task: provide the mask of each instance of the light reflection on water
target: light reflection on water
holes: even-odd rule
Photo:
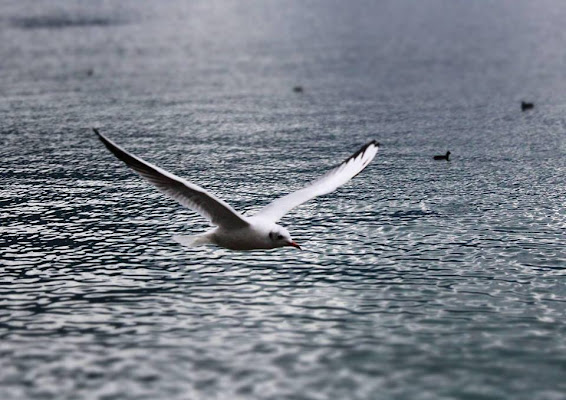
[[[415,35],[377,49],[368,38],[396,31],[383,16],[400,19],[404,5],[389,5],[391,14],[373,11],[383,24],[369,23],[361,14],[361,32],[334,31],[336,15],[353,15],[341,6],[293,5],[286,13],[297,18],[328,11],[317,25],[296,26],[282,37],[263,26],[245,29],[248,14],[236,10],[230,21],[241,29],[236,37],[190,16],[216,21],[214,11],[201,4],[193,10],[174,3],[153,15],[145,4],[127,3],[115,17],[114,10],[76,5],[62,18],[47,6],[28,18],[15,1],[0,24],[10,41],[1,54],[8,64],[0,78],[6,84],[0,104],[1,125],[0,250],[0,398],[308,398],[560,398],[564,392],[565,339],[564,234],[566,228],[564,134],[563,81],[527,81],[522,92],[506,76],[522,77],[521,63],[507,64],[496,54],[480,52],[489,70],[438,61],[458,50],[448,41],[440,54],[434,42],[421,42],[426,51],[413,48],[420,26],[406,26]],[[296,209],[281,221],[305,248],[242,253],[215,248],[184,249],[170,238],[176,234],[195,234],[207,228],[202,219],[158,194],[112,157],[89,131],[94,125],[134,153],[203,186],[248,214],[319,175],[373,137],[384,144],[372,165],[341,190]],[[514,103],[527,91],[548,99],[529,114],[521,114]],[[491,5],[485,11],[517,20],[528,17]],[[562,76],[549,53],[542,76]],[[450,147],[454,161],[435,163],[430,156]],[[442,17],[414,5],[426,25]],[[438,65],[405,58],[414,52],[429,55]],[[256,7],[254,13],[272,19],[273,6]],[[299,96],[289,89],[300,79],[306,92]],[[431,31],[439,39],[450,25],[443,23]],[[475,51],[466,34],[455,43]],[[180,13],[195,25],[166,18]],[[497,87],[477,83],[482,79],[503,81]],[[539,35],[562,29],[550,22]],[[407,88],[411,76],[429,77]],[[385,79],[375,61],[391,72]],[[461,91],[471,94],[466,101],[456,97]]]

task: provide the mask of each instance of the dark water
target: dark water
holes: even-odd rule
[[[0,204],[0,399],[566,399],[566,211],[566,4],[561,1],[460,1],[276,2],[246,1],[87,2],[11,0],[0,3]],[[213,248],[185,249],[171,240],[172,235],[199,233],[206,227],[204,220],[156,192],[113,158],[89,130],[94,126],[140,156],[208,188],[240,210],[250,212],[315,177],[374,137],[384,145],[372,165],[340,191],[296,209],[282,220],[306,251],[286,249],[245,253]],[[432,162],[432,155],[452,151],[452,162]],[[535,109],[521,113],[520,100],[535,101]],[[303,93],[292,92],[295,85],[303,85]]]

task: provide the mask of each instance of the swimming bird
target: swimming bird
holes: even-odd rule
[[[190,247],[211,244],[234,250],[270,249],[288,246],[302,249],[292,238],[288,230],[276,223],[292,209],[318,196],[330,193],[347,182],[362,171],[372,160],[378,152],[379,143],[374,140],[367,143],[343,162],[319,178],[309,183],[303,188],[275,200],[250,217],[242,215],[225,202],[199,186],[179,177],[128,152],[93,128],[94,132],[102,142],[112,153],[163,193],[177,201],[182,205],[200,214],[216,227],[202,234],[191,236],[175,236],[174,239],[181,244]]]
[[[433,157],[435,161],[436,160],[443,160],[450,161],[449,158],[449,157],[451,153],[450,151],[447,151],[445,155],[436,155]]]
[[[534,104],[532,103],[522,101],[521,104],[521,110],[524,111],[529,110],[534,108]]]

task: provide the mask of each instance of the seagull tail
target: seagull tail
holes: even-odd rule
[[[177,235],[173,236],[173,240],[180,244],[184,246],[191,247],[196,247],[207,244],[211,244],[212,242],[208,234],[201,234],[199,235],[188,236],[186,235]]]

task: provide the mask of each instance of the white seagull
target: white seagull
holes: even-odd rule
[[[318,196],[330,193],[357,175],[370,163],[377,153],[380,144],[373,139],[339,165],[301,189],[273,201],[251,217],[243,216],[222,200],[198,186],[137,157],[131,154],[100,133],[97,129],[93,128],[98,137],[112,153],[163,193],[204,217],[216,228],[195,236],[174,236],[176,241],[189,247],[210,244],[234,250],[272,249],[287,246],[302,248],[292,239],[287,229],[275,223],[292,209]]]

